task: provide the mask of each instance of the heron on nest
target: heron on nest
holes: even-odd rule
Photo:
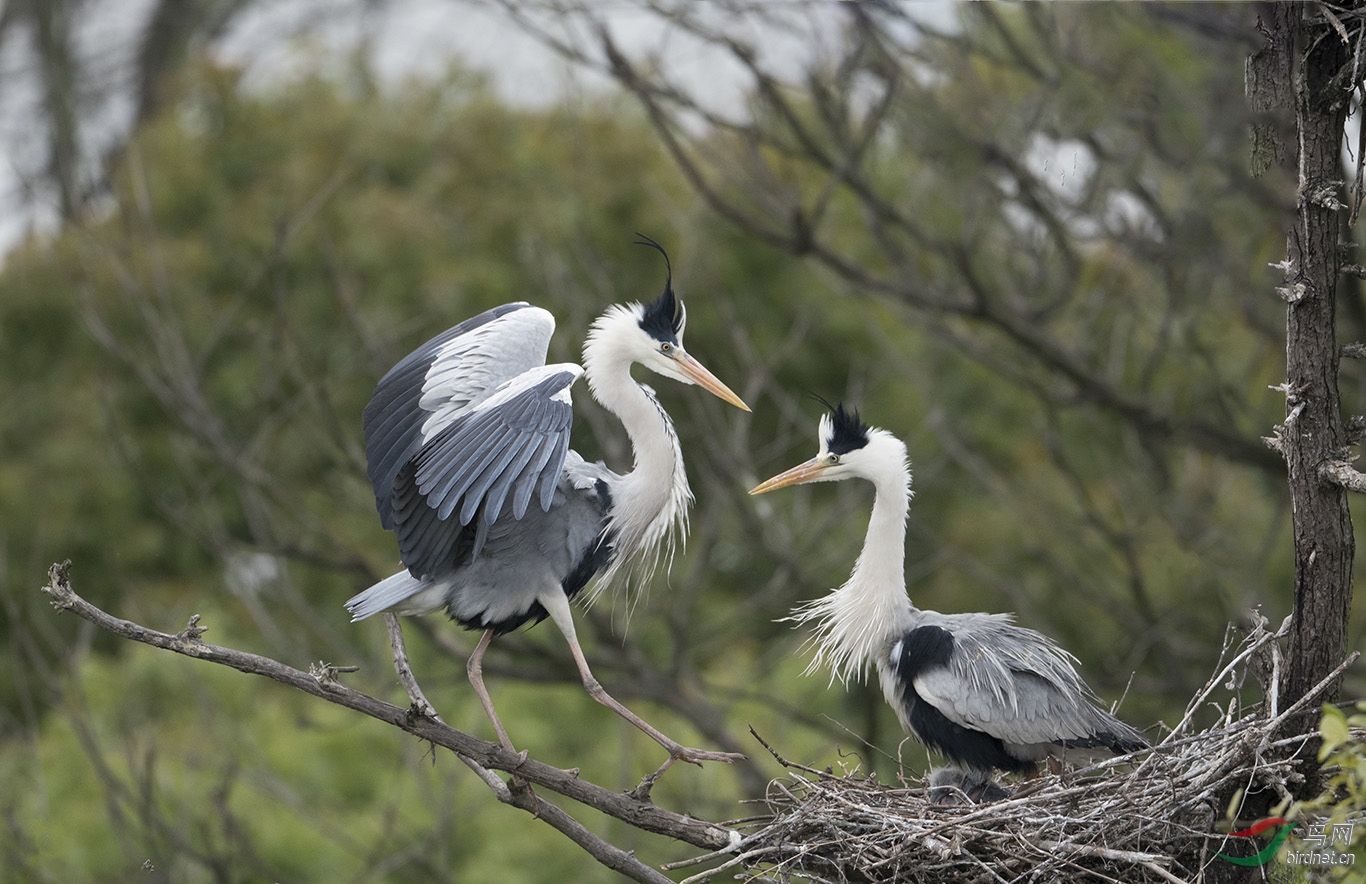
[[[610,696],[593,675],[577,639],[569,603],[594,581],[590,599],[630,572],[648,576],[665,549],[671,557],[676,537],[684,532],[692,498],[674,425],[650,388],[631,377],[633,363],[683,384],[693,384],[748,412],[744,402],[683,348],[686,309],[673,290],[667,254],[657,242],[643,236],[637,243],[657,249],[666,259],[664,292],[654,302],[612,306],[593,323],[583,350],[583,364],[544,364],[555,321],[550,312],[521,301],[490,309],[432,338],[400,361],[380,380],[362,416],[368,469],[382,525],[396,534],[404,569],[345,602],[355,621],[384,611],[416,616],[444,609],[451,619],[482,634],[467,664],[467,674],[504,747],[514,749],[482,679],[482,660],[492,638],[549,616],[566,638],[586,691],[666,748],[671,762],[733,761],[741,755],[687,748],[666,736]],[[568,447],[573,415],[570,387],[585,374],[592,397],[621,421],[633,446],[635,468],[624,474],[587,461]]]
[[[908,597],[904,580],[904,549],[912,479],[905,445],[891,433],[865,424],[857,413],[838,405],[820,418],[818,455],[752,488],[751,495],[802,483],[864,479],[873,484],[875,496],[864,545],[847,583],[794,611],[792,620],[815,623],[814,656],[807,673],[825,664],[844,684],[874,663],[885,696],[906,730],[957,767],[962,774],[940,773],[931,787],[960,786],[975,800],[1001,797],[991,778],[992,771],[1033,772],[1042,759],[1130,753],[1149,746],[1143,734],[1097,706],[1097,698],[1077,673],[1075,658],[1041,633],[1014,625],[1012,615],[977,613],[944,614],[917,608]]]

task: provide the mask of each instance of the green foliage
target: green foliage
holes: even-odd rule
[[[1321,742],[1318,758],[1328,775],[1318,796],[1308,801],[1296,801],[1279,813],[1290,819],[1300,821],[1287,843],[1287,850],[1299,853],[1317,853],[1354,854],[1355,860],[1349,865],[1328,866],[1315,869],[1291,869],[1291,878],[1295,880],[1297,871],[1311,880],[1361,884],[1366,881],[1366,738],[1366,702],[1359,702],[1354,713],[1349,715],[1336,706],[1324,705],[1319,730]],[[1351,831],[1351,842],[1332,841],[1333,826]],[[1312,823],[1316,834],[1326,836],[1313,841],[1305,840]]]

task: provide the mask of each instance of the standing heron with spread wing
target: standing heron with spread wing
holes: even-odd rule
[[[1075,670],[1075,658],[1039,632],[1013,625],[1011,615],[977,613],[945,614],[917,609],[906,594],[903,567],[911,478],[905,445],[889,432],[869,426],[841,405],[820,418],[818,455],[750,490],[753,495],[796,484],[862,478],[874,484],[875,498],[863,548],[848,582],[824,597],[796,609],[791,620],[817,623],[813,639],[815,654],[807,673],[828,663],[833,678],[863,677],[868,662],[874,662],[884,694],[905,728],[930,749],[948,758],[959,770],[930,778],[942,798],[948,788],[959,787],[975,800],[994,799],[1005,794],[991,780],[992,771],[1031,772],[1042,758],[1130,753],[1149,745],[1143,734],[1096,706],[1096,697]]]
[[[520,301],[488,310],[429,340],[383,376],[363,414],[368,470],[382,524],[396,534],[405,569],[348,600],[354,621],[385,611],[415,616],[443,609],[464,627],[484,631],[467,664],[468,676],[504,747],[513,749],[482,679],[482,658],[493,637],[549,617],[566,637],[586,691],[668,749],[672,761],[731,761],[742,756],[687,748],[664,735],[610,696],[593,676],[577,639],[569,602],[596,578],[590,599],[618,578],[633,572],[647,579],[665,547],[671,560],[677,535],[685,531],[691,494],[674,425],[650,389],[630,376],[634,362],[683,384],[694,384],[748,412],[746,404],[683,348],[685,309],[673,292],[667,255],[657,242],[643,237],[638,242],[664,253],[667,275],[663,294],[653,303],[612,306],[594,322],[584,346],[584,364],[544,364],[555,318],[547,311]],[[622,421],[634,449],[634,470],[621,475],[568,449],[572,420],[571,385],[585,373],[593,398]]]

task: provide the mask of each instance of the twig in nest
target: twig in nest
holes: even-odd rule
[[[828,771],[822,771],[789,761],[781,755],[763,738],[757,732],[752,725],[748,729],[751,734],[775,759],[781,765],[785,768],[799,770],[822,776],[831,775]]]

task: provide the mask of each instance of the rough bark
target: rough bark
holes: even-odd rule
[[[1287,670],[1280,691],[1285,702],[1294,702],[1340,663],[1346,651],[1354,543],[1346,489],[1323,472],[1342,457],[1347,446],[1338,387],[1339,359],[1336,330],[1336,304],[1341,214],[1346,207],[1339,148],[1344,130],[1349,95],[1344,70],[1351,60],[1347,45],[1317,7],[1296,4],[1270,9],[1270,34],[1277,53],[1295,52],[1291,93],[1295,118],[1298,183],[1296,218],[1288,234],[1286,277],[1280,292],[1287,303],[1287,347],[1286,419],[1279,433],[1281,451],[1286,458],[1293,511],[1295,568],[1294,607]],[[1329,693],[1330,702],[1337,694],[1336,685]]]
[[[1247,89],[1250,108],[1262,116],[1254,133],[1252,164],[1255,173],[1283,153],[1274,117],[1278,111],[1293,123],[1297,184],[1295,217],[1288,231],[1284,283],[1276,290],[1286,303],[1286,416],[1271,442],[1285,458],[1293,512],[1295,578],[1286,667],[1277,689],[1281,703],[1294,703],[1337,667],[1347,651],[1347,627],[1351,604],[1354,539],[1347,497],[1349,490],[1363,488],[1362,475],[1348,466],[1348,448],[1359,434],[1349,433],[1342,418],[1338,381],[1340,354],[1336,332],[1337,286],[1342,267],[1338,241],[1347,203],[1340,152],[1351,92],[1360,83],[1359,59],[1353,60],[1355,44],[1342,20],[1321,4],[1268,4],[1261,7],[1258,23],[1267,45],[1247,63]],[[1301,797],[1317,791],[1316,740],[1302,748],[1304,781],[1296,791]],[[1359,34],[1363,27],[1357,2],[1338,10]],[[1249,795],[1243,807],[1245,816],[1265,813],[1264,803]],[[1295,725],[1300,731],[1313,732],[1312,709]],[[1331,684],[1324,700],[1332,703],[1339,691],[1339,678]]]

